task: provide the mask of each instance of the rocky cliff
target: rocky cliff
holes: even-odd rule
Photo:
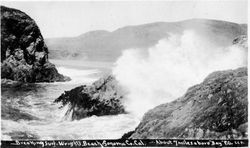
[[[25,82],[45,82],[64,81],[70,79],[58,73],[58,72],[54,64],[50,63],[48,60],[48,49],[44,42],[44,40],[38,27],[34,20],[24,13],[18,10],[1,6],[1,78],[12,79],[10,80]]]
[[[218,71],[211,74],[200,84],[194,86],[188,89],[184,96],[170,103],[162,104],[147,112],[144,116],[138,127],[134,131],[127,134],[122,138],[195,138],[230,139],[247,138],[248,109],[247,68],[239,68],[235,70]]]
[[[107,115],[114,115],[118,114],[125,113],[124,107],[122,104],[123,94],[125,93],[117,83],[117,82],[113,76],[105,76],[92,84],[88,86],[84,85],[75,88],[69,91],[65,91],[60,97],[55,100],[55,102],[60,102],[62,103],[62,107],[68,105],[68,110],[66,114],[66,117],[68,117],[72,120],[76,120],[80,119],[94,115],[98,116]]]

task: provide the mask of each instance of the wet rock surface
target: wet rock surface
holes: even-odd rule
[[[54,64],[50,63],[48,60],[48,49],[44,42],[44,40],[38,27],[34,20],[24,13],[18,10],[1,6],[1,78],[4,78],[16,81],[25,82],[46,82],[65,81],[70,79],[60,74],[59,74]]]

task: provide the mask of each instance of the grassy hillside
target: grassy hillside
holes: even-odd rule
[[[120,55],[122,50],[129,48],[147,48],[154,45],[161,39],[166,38],[171,34],[181,34],[185,30],[193,30],[200,35],[205,37],[212,42],[219,46],[224,46],[231,45],[232,40],[236,37],[240,35],[247,34],[247,24],[238,24],[230,22],[214,20],[198,19],[192,19],[179,22],[159,22],[135,26],[127,26],[116,30],[112,32],[101,30],[94,31],[88,32],[79,36],[70,38],[54,38],[46,39],[45,41],[50,51],[49,59],[66,59],[87,60],[110,61],[115,61]]]

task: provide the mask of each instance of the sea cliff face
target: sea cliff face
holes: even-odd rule
[[[1,78],[12,79],[10,80],[25,82],[44,82],[65,81],[70,79],[59,74],[54,64],[50,63],[48,60],[48,54],[49,52],[47,46],[45,45],[43,37],[35,21],[26,14],[18,10],[1,6]]]
[[[235,70],[218,71],[211,74],[200,84],[194,86],[188,89],[185,95],[174,101],[173,102],[160,105],[149,111],[145,114],[141,122],[134,132],[131,132],[122,138],[194,138],[201,139],[201,138],[224,139],[230,139],[247,138],[247,132],[248,103],[247,98],[247,68],[239,68]]]
[[[118,84],[116,80],[113,76],[106,76],[98,80],[91,85],[88,86],[84,85],[75,88],[69,91],[65,91],[60,97],[55,100],[55,102],[61,102],[63,107],[64,106],[68,105],[68,110],[66,114],[66,117],[68,117],[72,120],[78,120],[87,117],[95,115],[97,116],[108,115],[113,115],[125,113],[125,110],[122,102],[123,100],[124,93],[125,93]]]

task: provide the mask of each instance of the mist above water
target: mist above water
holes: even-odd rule
[[[142,49],[131,49],[125,50],[117,61],[113,70],[113,73],[120,84],[126,88],[129,92],[126,98],[125,104],[127,111],[131,112],[140,117],[148,110],[160,104],[172,101],[183,95],[190,86],[200,83],[210,73],[219,70],[233,69],[247,65],[247,51],[241,47],[234,45],[227,47],[217,47],[210,42],[205,38],[200,36],[191,30],[187,30],[181,35],[171,34],[169,38],[161,40],[153,47],[147,49],[147,55],[143,55]]]

